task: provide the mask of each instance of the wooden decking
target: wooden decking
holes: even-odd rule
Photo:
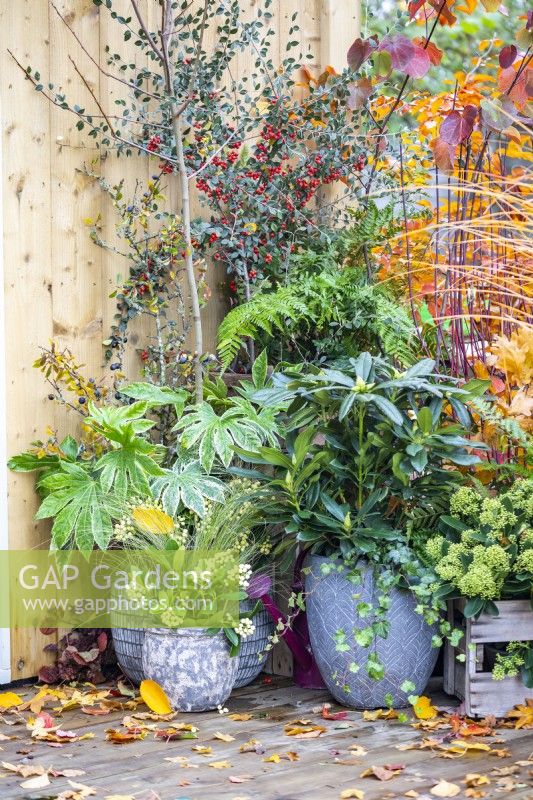
[[[58,770],[84,770],[84,774],[69,778],[74,783],[93,788],[95,794],[79,794],[101,800],[115,795],[144,800],[338,800],[345,789],[364,790],[364,800],[410,797],[433,800],[430,790],[441,778],[461,786],[459,797],[511,797],[515,800],[533,799],[533,761],[533,730],[497,727],[492,735],[468,740],[487,743],[500,754],[472,750],[466,754],[444,754],[431,749],[398,750],[398,746],[421,742],[422,738],[454,739],[449,730],[424,731],[413,727],[411,723],[385,719],[363,720],[361,713],[350,711],[344,720],[324,720],[319,711],[323,703],[332,701],[327,693],[295,688],[288,679],[261,678],[253,685],[234,692],[227,704],[230,713],[251,714],[251,719],[235,720],[219,713],[181,714],[172,721],[190,723],[198,727],[197,740],[166,741],[154,738],[153,730],[142,740],[120,745],[106,741],[106,728],[121,729],[122,718],[130,711],[114,711],[106,716],[89,716],[78,709],[64,711],[59,719],[61,729],[79,733],[93,733],[95,737],[56,747],[34,740],[24,724],[10,725],[0,722],[0,733],[13,739],[0,738],[0,763],[40,765]],[[64,777],[50,777],[51,785],[38,789],[22,789],[23,777],[0,768],[0,798],[4,800],[37,798],[51,800],[66,791],[81,792]],[[315,738],[292,738],[283,730],[288,723],[303,719],[327,729]],[[374,777],[360,777],[366,768],[405,765],[398,775],[384,782]],[[490,782],[478,787],[479,794],[465,794],[467,772],[487,776]],[[434,703],[452,705],[450,698],[430,690]],[[241,746],[253,739],[258,740],[257,751],[240,753]],[[15,690],[28,699],[35,694],[34,686]],[[229,743],[214,737],[217,732],[234,737]],[[199,746],[213,749],[205,756],[193,748]],[[4,720],[14,722],[15,715],[4,715]],[[169,723],[149,722],[162,729]],[[276,753],[281,760],[264,761]],[[352,746],[364,748],[359,756]],[[137,711],[147,711],[142,704]]]

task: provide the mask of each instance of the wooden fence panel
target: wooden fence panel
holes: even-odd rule
[[[99,376],[103,360],[102,340],[107,334],[116,308],[109,296],[128,269],[126,260],[98,248],[90,240],[84,219],[101,215],[103,237],[113,241],[116,218],[110,202],[95,183],[82,174],[83,166],[92,164],[112,184],[124,177],[129,188],[155,171],[145,158],[102,158],[85,135],[76,130],[74,117],[53,107],[28,83],[8,52],[9,48],[24,66],[29,64],[40,70],[43,83],[51,81],[61,86],[74,101],[90,102],[90,95],[68,58],[73,56],[90,88],[109,106],[120,88],[104,76],[87,57],[46,0],[21,0],[0,3],[0,95],[2,131],[4,218],[4,288],[6,327],[7,421],[7,454],[18,453],[35,440],[46,438],[46,427],[51,424],[62,433],[76,429],[76,415],[54,406],[47,398],[48,389],[40,373],[31,368],[40,347],[53,340],[70,348],[89,373]],[[298,11],[302,51],[314,54],[310,66],[315,69],[333,62],[332,38],[343,32],[342,50],[346,39],[346,26],[354,20],[354,0],[339,0],[330,4],[322,0],[277,0],[273,3],[275,36],[274,60],[282,58],[293,11]],[[54,0],[58,8],[95,58],[105,63],[104,45],[123,51],[122,34],[105,9],[99,11],[90,0]],[[46,547],[49,527],[33,520],[37,504],[32,475],[10,474],[8,499],[10,548]],[[12,679],[34,676],[44,660],[42,646],[52,641],[31,630],[12,631]],[[213,296],[204,310],[206,348],[214,348],[216,330],[227,306],[218,286],[226,277],[211,265],[208,274]],[[155,0],[141,0],[141,8],[147,9],[154,29],[158,5]],[[257,13],[258,0],[241,0],[246,17]],[[177,195],[176,184],[169,181],[168,198],[172,206]],[[239,57],[238,72],[251,71],[245,55]],[[114,0],[116,10],[131,10],[129,0]],[[327,47],[321,46],[321,28],[327,32]],[[139,363],[133,355],[128,365],[132,371]],[[335,6],[334,18],[325,13],[330,5]],[[192,213],[200,212],[197,200]]]

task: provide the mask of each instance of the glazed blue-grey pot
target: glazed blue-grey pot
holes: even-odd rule
[[[360,618],[356,608],[360,602],[377,604],[373,598],[379,595],[371,569],[363,569],[362,582],[356,585],[346,578],[347,568],[327,557],[313,555],[307,559],[305,585],[307,618],[312,649],[322,677],[328,689],[337,701],[352,708],[369,709],[385,706],[392,696],[393,707],[407,706],[407,694],[422,694],[433,671],[438,654],[438,648],[432,648],[431,641],[438,626],[429,626],[415,610],[417,601],[411,592],[392,589],[390,593],[391,604],[387,615],[390,631],[386,640],[376,636],[375,650],[385,669],[384,679],[376,681],[366,673],[365,665],[370,650],[355,643],[354,632],[369,625],[370,617]],[[349,648],[343,652],[336,651],[335,633],[344,630]],[[416,687],[406,694],[399,688],[407,679]],[[321,566],[330,564],[340,567],[323,574]]]
[[[206,629],[157,629],[146,629],[143,647],[143,669],[146,678],[156,681],[164,690],[173,708],[178,711],[193,712],[212,710],[226,701],[234,687],[239,658],[230,656],[229,644],[223,632],[212,634],[207,633]]]

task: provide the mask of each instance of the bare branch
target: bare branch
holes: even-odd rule
[[[53,2],[50,2],[50,4],[65,26],[69,31],[85,54],[94,66],[98,69],[100,73],[109,78],[118,82],[133,91],[141,93],[156,100],[160,101],[161,98],[157,95],[147,91],[142,87],[137,86],[104,69],[97,60],[93,57],[77,34]]]

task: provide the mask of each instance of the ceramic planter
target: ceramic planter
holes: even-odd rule
[[[370,569],[364,571],[361,584],[355,585],[346,578],[347,569],[323,574],[321,566],[332,562],[330,558],[310,555],[305,565],[310,569],[305,580],[307,616],[312,649],[324,682],[331,693],[340,703],[357,709],[370,709],[387,705],[386,695],[392,696],[394,708],[408,705],[407,696],[399,687],[408,679],[416,687],[407,694],[422,694],[434,668],[439,650],[430,645],[437,626],[429,626],[415,610],[417,602],[412,593],[395,589],[390,592],[391,603],[387,618],[391,629],[387,639],[376,638],[376,652],[385,668],[385,677],[378,681],[371,678],[364,669],[369,651],[355,643],[353,630],[368,626],[368,618],[362,620],[355,609],[360,602],[372,603],[374,593],[374,578]],[[338,652],[335,646],[335,633],[341,629],[345,631],[349,650]],[[356,663],[360,668],[357,672],[350,671],[350,665]]]
[[[262,608],[252,619],[255,626],[255,630],[252,636],[241,640],[239,655],[239,662],[234,687],[238,688],[246,685],[253,681],[261,672],[267,659],[266,647],[274,630],[274,624],[266,609]],[[240,603],[241,612],[251,612],[255,605],[255,600],[245,600]]]
[[[223,632],[208,634],[205,629],[156,629],[146,629],[143,647],[143,669],[146,678],[153,679],[162,687],[174,709],[180,711],[201,711],[212,710],[226,701],[230,694],[235,682],[239,658],[230,656],[229,644]]]

